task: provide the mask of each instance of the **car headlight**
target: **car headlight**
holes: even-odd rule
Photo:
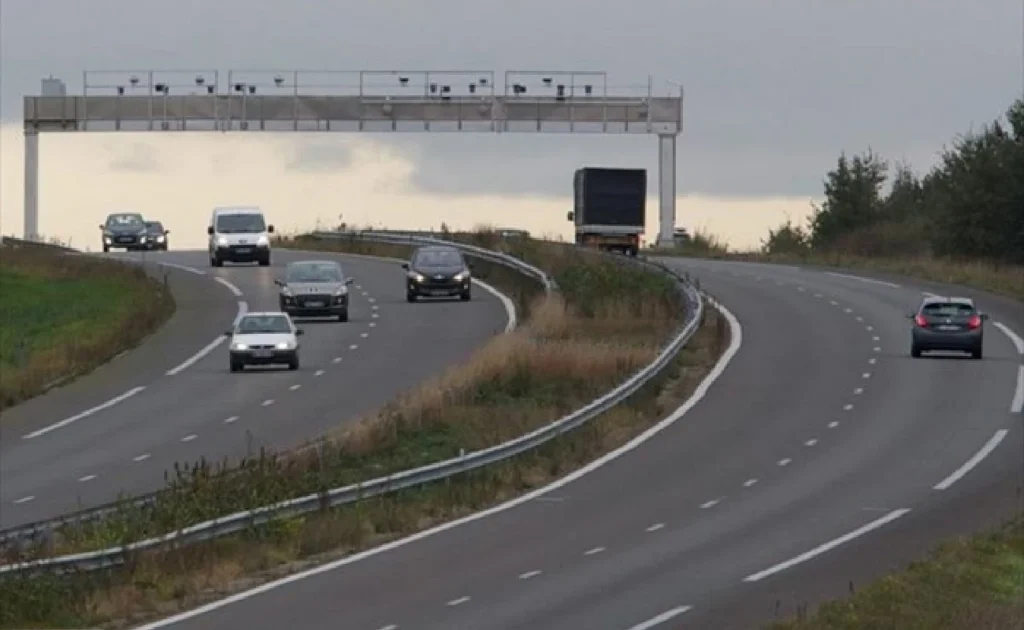
[[[469,278],[470,274],[469,271],[462,271],[454,276],[453,279],[457,282],[461,282]]]
[[[416,282],[421,282],[425,281],[425,276],[416,272],[409,272],[408,277]]]
[[[217,238],[216,242],[218,246],[226,247],[228,245],[228,241],[226,237],[221,236]]]
[[[268,237],[264,235],[260,235],[257,240],[257,246],[269,246],[269,239]]]
[[[166,239],[165,238],[163,235],[159,235],[156,237],[156,241],[158,242],[162,242]]]
[[[139,238],[141,243],[143,243],[147,242],[147,237],[145,236],[140,236]]]
[[[104,236],[104,242],[109,245],[110,243],[111,245],[112,240],[110,236]]]
[[[277,344],[276,345],[276,349],[281,350],[285,350],[292,349],[292,346],[293,347],[291,342],[281,342]]]
[[[232,344],[232,348],[233,350],[242,351],[249,349],[248,348],[247,344],[242,343],[238,342],[236,342]]]
[[[334,296],[337,297],[345,295],[349,292],[348,291],[347,287],[343,286],[342,287],[335,291]]]

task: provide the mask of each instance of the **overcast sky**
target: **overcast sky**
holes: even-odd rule
[[[679,194],[750,198],[820,196],[822,178],[842,149],[855,153],[869,148],[924,169],[955,134],[997,118],[1022,91],[1022,0],[640,0],[602,3],[591,0],[385,0],[354,2],[327,0],[0,0],[0,115],[7,124],[21,120],[21,95],[39,92],[39,78],[51,74],[66,80],[71,91],[80,91],[82,70],[123,69],[439,69],[523,69],[607,70],[611,85],[646,85],[648,73],[685,84],[685,131],[679,146]],[[571,170],[581,165],[623,165],[656,168],[655,139],[515,134],[431,135],[407,134],[382,138],[414,163],[412,181],[420,191],[442,194],[568,195],[571,190]],[[343,142],[304,143],[288,160],[289,167],[313,172],[347,168],[353,159]],[[111,168],[141,169],[158,163],[146,148],[160,143],[137,135],[142,145],[122,154]]]

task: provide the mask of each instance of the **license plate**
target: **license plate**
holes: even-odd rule
[[[120,242],[130,242],[134,240],[130,237],[118,237],[117,241]]]
[[[448,291],[444,290],[436,289],[430,291],[430,294],[434,296],[440,296],[447,295]]]
[[[305,303],[305,307],[306,306],[310,308],[320,308],[324,306],[324,303],[321,301],[310,301]]]
[[[252,355],[256,358],[269,358],[273,355],[273,351],[269,350],[255,350]]]
[[[242,248],[238,248],[236,249],[237,253],[249,253],[251,252],[251,248],[243,247]]]
[[[947,331],[953,331],[958,330],[961,328],[959,326],[953,325],[940,325],[939,327],[938,325],[938,330]]]

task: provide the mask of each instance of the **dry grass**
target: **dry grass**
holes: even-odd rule
[[[67,255],[56,249],[37,247],[3,248],[0,257],[0,370],[4,371],[0,384],[0,409],[4,409],[41,393],[54,384],[88,372],[124,350],[131,348],[166,321],[174,311],[174,301],[166,287],[151,278],[140,268],[102,259]]]

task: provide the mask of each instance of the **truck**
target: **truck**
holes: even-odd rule
[[[610,251],[617,251],[630,256],[637,256],[646,222],[646,206],[647,178],[646,169],[583,167],[574,172],[574,209],[568,212],[567,219],[575,225],[575,242],[579,245]]]

